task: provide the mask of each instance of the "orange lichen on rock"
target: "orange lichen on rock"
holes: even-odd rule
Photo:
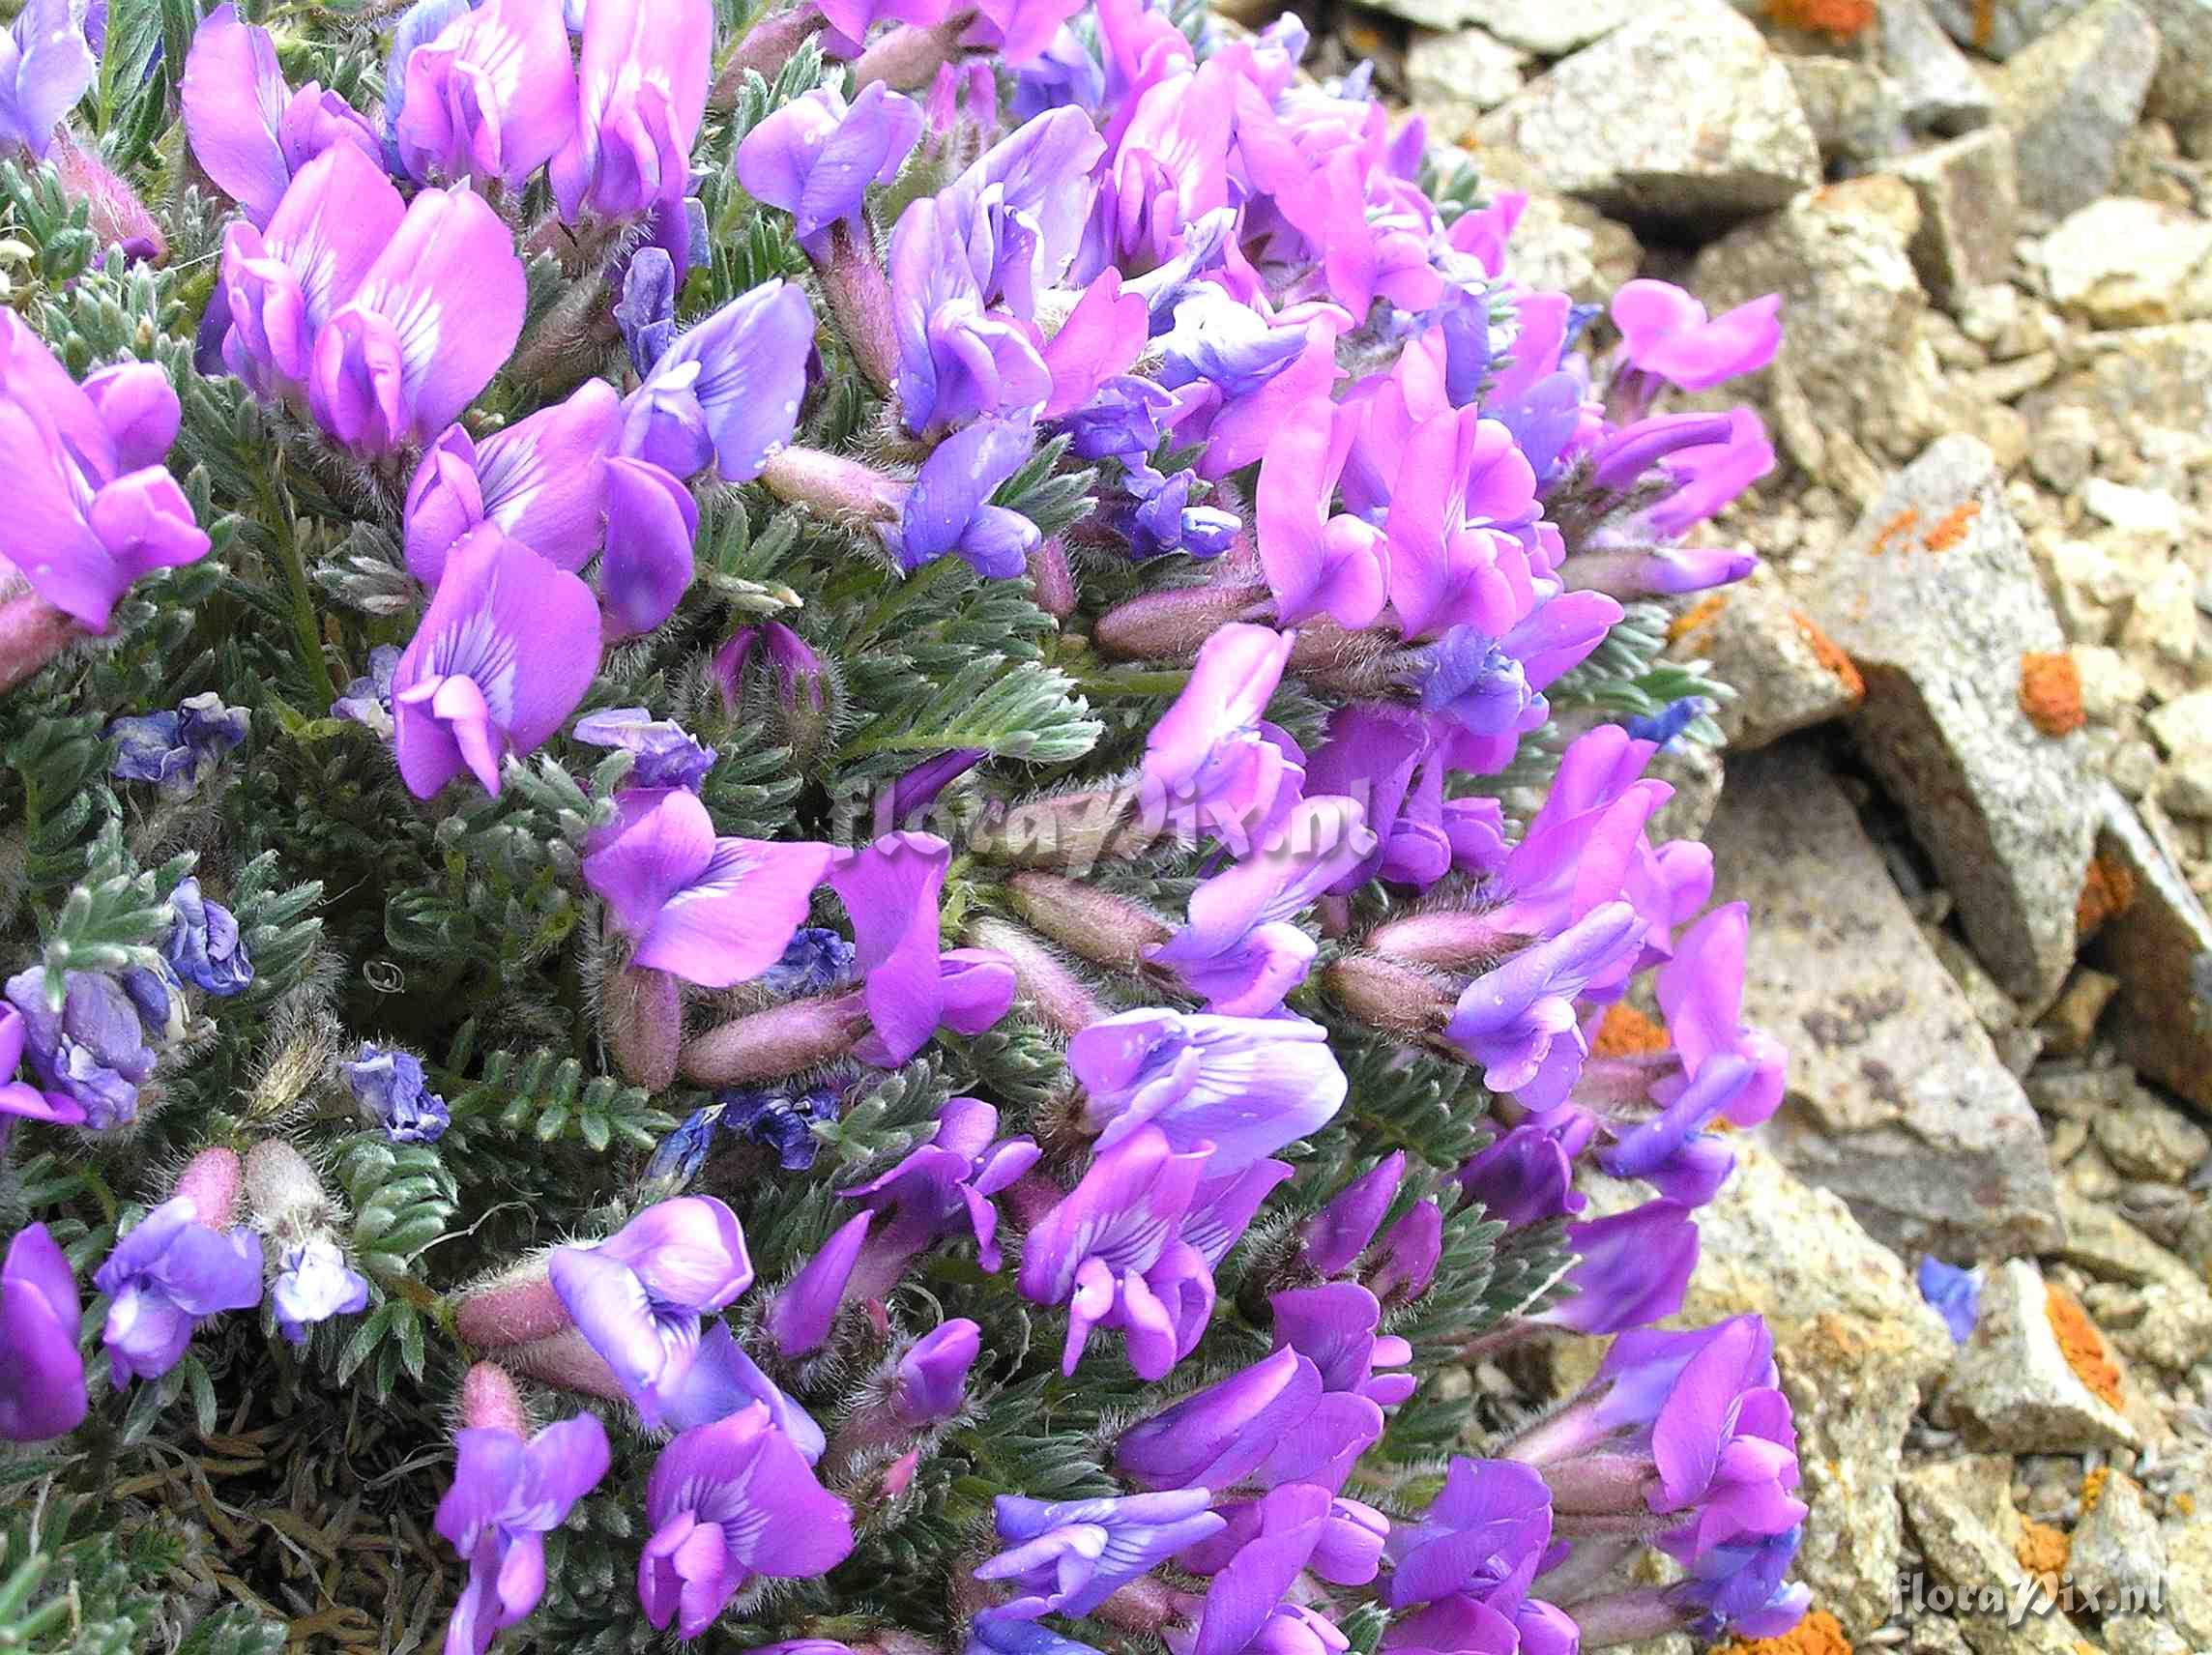
[[[1616,1002],[1607,1008],[1592,1045],[1592,1055],[1616,1058],[1665,1051],[1670,1043],[1666,1031],[1657,1021],[1624,1002]]]
[[[1979,514],[1980,503],[1977,498],[1965,501],[1954,508],[1926,534],[1921,542],[1927,551],[1940,553],[1964,538],[1970,522]]]
[[[2057,738],[2081,728],[2086,723],[2079,667],[2071,654],[2061,652],[2023,653],[2018,699],[2023,711],[2041,734]]]
[[[1666,637],[1670,643],[1677,642],[1713,623],[1727,606],[1728,598],[1726,593],[1714,593],[1705,596],[1674,620],[1667,628]]]
[[[1879,556],[1902,537],[1908,537],[1920,518],[1917,508],[1906,507],[1886,523],[1878,533],[1870,549],[1870,555]]]
[[[2081,1516],[2085,1518],[2095,1507],[2101,1498],[2110,1474],[2110,1467],[2098,1466],[2085,1473],[2080,1495],[2080,1507]]]
[[[2067,1533],[2055,1527],[2032,1519],[2023,1519],[2015,1549],[2016,1555],[2023,1570],[2042,1579],[2047,1590],[2055,1590],[2058,1577],[2066,1568],[2070,1559],[2071,1540]]]
[[[2126,866],[2100,853],[2091,859],[2078,902],[2077,916],[2078,939],[2085,941],[2110,918],[2128,910],[2135,899],[2135,881],[2132,873]]]
[[[1812,651],[1819,664],[1840,682],[1853,705],[1865,699],[1865,683],[1863,678],[1848,653],[1839,646],[1803,611],[1792,609],[1790,614],[1792,624]]]
[[[1975,48],[1986,52],[1992,42],[1994,27],[1995,0],[1973,0],[1971,26],[1971,42]]]
[[[2095,1396],[2117,1409],[2122,1404],[2119,1373],[2109,1354],[2102,1337],[2078,1300],[2055,1285],[2047,1288],[2046,1315],[2070,1369]]]
[[[1839,39],[1847,39],[1862,33],[1877,16],[1877,0],[1767,0],[1768,14],[1775,21],[1788,27],[1823,33]]]
[[[1734,1640],[1711,1650],[1710,1655],[1853,1655],[1852,1647],[1836,1616],[1826,1611],[1816,1609],[1809,1611],[1791,1631],[1777,1638]]]

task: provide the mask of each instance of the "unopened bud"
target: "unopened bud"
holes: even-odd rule
[[[1048,1030],[1069,1036],[1102,1019],[1107,1013],[1091,990],[1055,956],[1043,941],[1027,928],[1007,920],[983,916],[967,928],[966,941],[972,945],[994,949],[1012,962],[1017,983],[1016,996]]]
[[[704,1086],[733,1086],[779,1079],[846,1057],[868,1025],[859,996],[845,993],[802,999],[733,1019],[690,1040],[682,1048],[679,1070],[685,1079]]]
[[[226,1147],[212,1147],[198,1152],[180,1174],[172,1189],[172,1196],[189,1199],[198,1221],[216,1231],[227,1231],[236,1220],[238,1201],[244,1186],[244,1166],[236,1151]]]
[[[1499,927],[1490,913],[1441,910],[1414,914],[1386,922],[1368,935],[1363,945],[1372,953],[1391,959],[1478,973],[1514,949],[1519,940]]]
[[[519,1391],[506,1369],[490,1362],[478,1362],[467,1371],[462,1383],[460,1414],[464,1429],[502,1429],[526,1438],[530,1436],[528,1421]]]
[[[0,694],[29,680],[51,662],[69,644],[84,635],[71,617],[33,593],[21,593],[0,602]]]
[[[665,1089],[675,1079],[682,1037],[682,994],[679,982],[665,972],[628,964],[609,973],[601,988],[600,1020],[602,1037],[619,1072],[632,1084],[654,1092]]]
[[[1122,602],[1099,618],[1091,636],[1105,653],[1125,658],[1188,658],[1226,623],[1261,615],[1272,599],[1264,581],[1217,580],[1208,584],[1148,593]]]
[[[1133,972],[1142,964],[1147,947],[1163,944],[1174,934],[1171,926],[1134,902],[1083,882],[1048,873],[1023,871],[1008,878],[1006,886],[1017,912],[1047,939],[1098,965]]]
[[[466,1292],[455,1309],[454,1326],[462,1341],[480,1350],[500,1350],[545,1339],[572,1325],[569,1314],[551,1282],[545,1260],[540,1258]]]
[[[1389,1033],[1424,1038],[1439,1032],[1449,1020],[1455,1001],[1448,986],[1423,968],[1354,952],[1341,957],[1324,973],[1324,985],[1344,1007],[1368,1025]]]

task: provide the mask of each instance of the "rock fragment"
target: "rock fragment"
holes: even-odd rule
[[[1906,123],[1916,131],[1944,133],[1962,132],[1985,125],[1994,117],[1994,99],[1975,72],[1931,14],[1926,0],[1883,0],[1877,12],[1878,53],[1883,70],[1899,84]]]
[[[1913,154],[1893,163],[1890,169],[1913,189],[1920,210],[1920,224],[1908,247],[1911,260],[1929,293],[1940,304],[1955,310],[1968,291],[2003,281],[2011,270],[2020,210],[2013,139],[2007,129],[1993,127]]]
[[[2129,197],[2109,197],[2092,203],[2068,216],[2041,245],[2050,296],[2061,309],[2103,329],[2157,326],[2212,315],[2212,221],[2157,202]]]
[[[2105,966],[2123,982],[2101,1026],[2124,1059],[2139,1071],[2204,1109],[2212,1110],[2212,918],[2127,799],[2108,782],[2095,794],[2101,817],[2095,868],[2107,915],[2096,937]]]
[[[1950,1618],[1976,1655],[2077,1655],[2089,1646],[2067,1615],[2055,1610],[2041,1615],[2017,1615],[2032,1585],[2016,1553],[2021,1521],[2010,1500],[2011,1465],[2001,1456],[1970,1455],[1912,1468],[1900,1480],[1900,1492],[1913,1535],[1936,1580],[1931,1585],[1943,1587]]]
[[[1708,659],[1718,679],[1739,692],[1735,699],[1722,704],[1713,714],[1733,751],[1753,749],[1852,710],[1863,696],[1865,687],[1851,662],[1800,607],[1771,566],[1762,563],[1749,578],[1694,603],[1670,628],[1671,651],[1676,657]]]
[[[2011,1452],[2058,1452],[2138,1445],[2137,1428],[2119,1411],[2119,1382],[2094,1328],[2077,1304],[2050,1289],[2032,1263],[2015,1259],[1994,1268],[1982,1288],[1979,1319],[1972,1337],[1961,1350],[1943,1393],[1942,1405],[1976,1446]],[[2099,1384],[2095,1390],[2077,1368],[2086,1371]]]
[[[2059,217],[2110,193],[2123,144],[2139,119],[2159,60],[2160,43],[2156,28],[2132,0],[2100,0],[2023,48],[2006,64],[1994,82],[1997,120],[2012,130],[2017,139],[2021,198],[2024,206]]]

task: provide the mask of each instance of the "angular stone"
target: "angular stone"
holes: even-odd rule
[[[1823,160],[1857,166],[1890,158],[1905,146],[1904,98],[1895,80],[1872,65],[1841,57],[1792,55],[1784,60]]]
[[[2207,1474],[2205,1456],[2200,1448],[2187,1489],[2170,1489],[2163,1530],[2168,1560],[2166,1605],[2168,1616],[2195,1652],[2212,1648],[2212,1474]],[[2186,1507],[2174,1495],[2187,1494]]]
[[[2131,447],[2136,433],[2147,425],[2178,430],[2212,430],[2212,320],[2093,334],[2084,342],[2091,355],[2085,367],[2023,400],[2023,411],[2033,423],[2041,424],[2048,410],[2066,405],[2083,406]]]
[[[1895,178],[1877,174],[1800,194],[1781,212],[1735,230],[1699,254],[1688,285],[1717,310],[1779,290],[1787,322],[1776,362],[1765,377],[1777,390],[1787,380],[1817,434],[1831,448],[1845,438],[1874,456],[1906,458],[1944,425],[1936,401],[1939,370],[1926,333],[1928,303],[1907,250],[1920,231],[1920,213],[1911,187]]]
[[[2092,1287],[2087,1297],[2103,1330],[2128,1357],[2174,1372],[2186,1372],[2212,1350],[2212,1293],[2186,1263],[2100,1203],[2061,1186],[2059,1207],[2067,1225],[2067,1238],[2057,1255],[2116,1287]]]
[[[1970,437],[1938,440],[1901,474],[1802,591],[1808,610],[1856,663],[1867,684],[1867,699],[1852,720],[1861,750],[1906,813],[1956,902],[1968,939],[1993,976],[2033,1013],[2056,995],[2074,959],[2077,908],[2095,823],[2082,765],[2082,735],[2044,735],[2020,706],[2023,655],[2063,651],[2066,642],[2032,564],[2024,537],[2003,502],[2001,478],[1988,448]]]
[[[2032,1262],[2015,1259],[1992,1269],[1981,1290],[1979,1319],[1971,1338],[1961,1350],[1943,1393],[1943,1404],[1974,1446],[2004,1451],[2050,1453],[2139,1445],[2137,1430],[2122,1413],[2092,1392],[2069,1364],[2050,1319],[2048,1288]]]
[[[2131,1177],[2177,1185],[2185,1183],[2212,1152],[2212,1138],[2191,1120],[2141,1087],[2136,1087],[2122,1108],[2102,1115],[2092,1122],[2094,1137],[2117,1171]]]
[[[2049,292],[2061,309],[2105,329],[2156,326],[2212,315],[2212,222],[2172,207],[2131,197],[2107,197],[2069,215],[2043,242],[2042,253]]]
[[[1458,0],[1466,22],[1481,26],[1501,40],[1543,57],[1560,57],[1596,42],[1634,17],[1641,8],[1638,0],[1578,0],[1572,5],[1558,5],[1550,0]]]
[[[2155,842],[2132,805],[2108,781],[2094,795],[2100,814],[2098,856],[2108,887],[2124,884],[2127,901],[2095,934],[2106,966],[2124,986],[2108,1010],[2103,1029],[2124,1059],[2137,1069],[2202,1108],[2212,1111],[2212,921],[2183,876]]]
[[[1507,101],[1519,91],[1529,55],[1478,29],[1470,28],[1444,33],[1417,31],[1408,46],[1405,59],[1407,82],[1412,107],[1428,119],[1431,132],[1438,140],[1455,142],[1471,135],[1476,115]]]
[[[2160,63],[2146,104],[2147,113],[2170,123],[2178,130],[2200,129],[2212,119],[2212,0],[2138,0],[2158,30],[2162,41]],[[2202,148],[2191,148],[2190,153],[2202,156]]]
[[[2136,1603],[2147,1603],[2162,1585],[2167,1566],[2166,1550],[2157,1520],[2149,1509],[2140,1487],[2123,1472],[2110,1470],[2094,1504],[2075,1527],[2068,1564],[2079,1586],[2103,1598],[2128,1592]]]
[[[2002,0],[1995,5],[1987,0],[1929,0],[1930,11],[1951,38],[1984,57],[2004,61],[2082,10],[2090,0]]]
[[[1994,126],[1895,161],[1889,169],[1912,187],[1920,208],[1920,227],[1909,247],[1911,259],[1930,294],[1944,306],[1955,309],[1968,291],[2003,281],[2010,273],[2018,225],[2019,198],[2012,135],[2005,129]]]
[[[1655,845],[1678,838],[1703,840],[1724,788],[1725,770],[1720,751],[1701,742],[1678,739],[1653,757],[1645,773],[1674,787],[1674,793],[1652,816],[1647,830]]]
[[[1954,133],[1977,129],[1993,119],[1994,99],[1973,69],[1932,15],[1925,0],[1883,0],[1877,12],[1879,59],[1885,71],[1900,85],[1906,122],[1916,131]]]
[[[2122,144],[2139,118],[2159,58],[2158,31],[2131,0],[2101,0],[2021,50],[1995,77],[1996,118],[2016,133],[2021,198],[2024,206],[2055,216],[2067,214],[2110,192]]]
[[[1482,143],[1518,150],[1537,164],[1553,188],[1586,199],[1615,217],[1704,232],[1778,206],[1820,179],[1817,146],[1785,70],[1753,24],[1723,0],[1664,0],[1555,68],[1483,121],[1478,130]]]
[[[1900,1479],[1899,1490],[1913,1535],[1937,1582],[1956,1595],[1952,1620],[1976,1655],[2078,1655],[2089,1646],[2068,1616],[2056,1608],[2041,1615],[2017,1616],[2016,1609],[2032,1585],[2016,1554],[2022,1523],[2010,1500],[2011,1465],[2002,1457],[1970,1455],[1911,1468]]]
[[[1733,751],[1761,747],[1790,733],[1841,715],[1855,707],[1865,692],[1854,668],[1795,602],[1772,566],[1761,563],[1747,579],[1697,601],[1671,628],[1671,653],[1678,659],[1704,658],[1720,681],[1739,692],[1734,700],[1722,703],[1713,714]]]
[[[1789,744],[1731,758],[1727,787],[1710,830],[1722,901],[1748,899],[1756,922],[1746,975],[1745,1017],[1771,1031],[1791,1053],[1788,1098],[1768,1132],[1771,1147],[1799,1176],[1841,1196],[1869,1232],[1894,1248],[1986,1258],[2048,1248],[2060,1238],[2056,1204],[2037,1118],[1956,985],[1933,954],[1842,791],[1809,750]]]

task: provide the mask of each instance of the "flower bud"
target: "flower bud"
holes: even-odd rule
[[[847,993],[808,998],[733,1019],[687,1041],[680,1053],[679,1071],[685,1079],[704,1086],[730,1086],[775,1080],[845,1057],[868,1027],[860,996]]]
[[[460,1411],[464,1429],[503,1429],[527,1438],[529,1430],[521,1397],[507,1370],[493,1363],[480,1362],[472,1365],[463,1379]]]
[[[600,1031],[618,1071],[632,1084],[654,1092],[665,1089],[675,1080],[682,1038],[682,997],[679,982],[667,973],[628,964],[609,973],[602,983],[600,1001]]]
[[[1368,1025],[1389,1033],[1417,1037],[1437,1034],[1451,1017],[1455,1000],[1447,985],[1427,970],[1362,953],[1347,954],[1327,968],[1322,981],[1344,1007]]]
[[[1005,884],[1017,912],[1047,939],[1098,965],[1133,972],[1142,965],[1147,949],[1166,943],[1174,934],[1171,926],[1139,905],[1083,882],[1047,873],[1024,872],[1011,875]]]
[[[1181,658],[1191,656],[1223,624],[1260,614],[1272,600],[1267,587],[1262,582],[1217,579],[1207,584],[1147,593],[1122,602],[1101,616],[1092,630],[1093,642],[1108,654],[1128,658]]]
[[[234,1150],[218,1147],[199,1151],[180,1174],[172,1189],[172,1197],[189,1199],[196,1221],[216,1231],[227,1231],[236,1220],[238,1200],[245,1184],[244,1164]]]
[[[14,688],[43,670],[73,640],[83,635],[73,619],[35,595],[25,592],[0,601],[0,694]]]
[[[969,925],[965,939],[972,945],[993,949],[1011,960],[1017,981],[1016,999],[1027,1003],[1041,1024],[1060,1034],[1073,1034],[1105,1017],[1106,1011],[1091,991],[1053,954],[1047,944],[1024,927],[1009,921],[983,916]]]
[[[1303,1262],[1321,1276],[1332,1276],[1351,1266],[1366,1249],[1397,1191],[1407,1164],[1404,1151],[1395,1151],[1344,1188],[1301,1227],[1299,1234]]]
[[[551,1283],[546,1259],[541,1257],[466,1292],[455,1308],[454,1330],[466,1344],[483,1350],[502,1350],[547,1338],[572,1325],[570,1315]]]
[[[889,1408],[897,1422],[914,1430],[954,1415],[964,1404],[967,1377],[980,1350],[980,1329],[975,1321],[959,1317],[948,1321],[915,1342],[897,1362]]]

